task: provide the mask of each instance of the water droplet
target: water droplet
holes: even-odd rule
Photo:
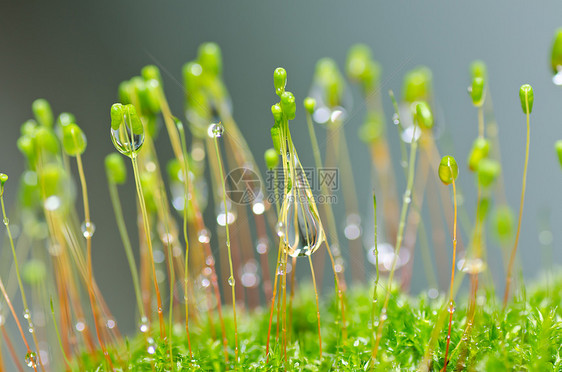
[[[61,200],[58,196],[52,195],[45,199],[44,203],[44,207],[46,210],[53,211],[57,210],[62,204]]]
[[[276,230],[277,234],[279,237],[283,237],[285,234],[285,224],[281,221],[279,221],[276,226]]]
[[[25,359],[25,363],[26,363],[28,367],[35,368],[37,365],[37,355],[35,352],[31,351],[30,351],[26,354]]]
[[[354,240],[358,239],[361,235],[361,219],[359,215],[353,213],[346,216],[346,225],[344,229],[344,233],[345,237],[349,240]]]
[[[260,202],[255,202],[252,206],[252,210],[255,215],[259,215],[263,214],[265,210],[265,206],[263,202],[259,201]]]
[[[144,132],[141,134],[133,134],[129,125],[120,125],[118,129],[111,129],[111,138],[113,143],[115,147],[120,153],[129,157],[133,157],[140,149],[144,142]]]
[[[278,267],[277,274],[278,275],[285,275],[285,265],[284,263],[280,263]]]
[[[198,241],[201,243],[205,244],[210,242],[211,238],[209,230],[205,228],[202,228],[198,233]]]
[[[394,113],[392,117],[392,120],[394,125],[398,125],[400,124],[399,115],[396,113]]]
[[[141,319],[141,323],[139,328],[142,333],[144,333],[148,332],[149,328],[149,322],[147,317],[142,317]]]
[[[267,238],[261,238],[260,240],[259,238],[257,245],[256,244],[256,249],[259,254],[266,254],[268,249],[268,242]]]
[[[232,288],[235,284],[235,280],[233,276],[230,276],[228,279],[228,283]]]
[[[451,301],[448,306],[447,311],[451,314],[453,314],[454,313],[456,309],[454,305],[454,303],[455,302]]]
[[[106,322],[106,327],[109,329],[113,329],[116,325],[116,324],[115,320],[111,319],[108,319]]]
[[[80,320],[76,323],[75,328],[78,332],[83,332],[85,330],[86,326],[85,322]]]
[[[31,318],[31,313],[29,309],[25,309],[23,313],[23,317],[27,320],[29,321]]]
[[[83,222],[81,226],[82,233],[83,235],[86,239],[90,238],[94,235],[95,231],[95,227],[94,223],[90,222]]]
[[[554,75],[552,80],[554,84],[558,86],[562,86],[562,69],[558,69],[560,70]]]
[[[224,132],[224,126],[220,123],[214,123],[210,125],[208,129],[208,136],[212,138],[221,138]]]
[[[8,217],[4,217],[3,221],[4,225],[8,226],[9,224],[9,219]]]

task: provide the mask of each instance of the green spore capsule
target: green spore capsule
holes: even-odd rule
[[[45,99],[36,99],[32,104],[32,110],[37,121],[41,125],[48,127],[52,127],[54,122],[53,115],[50,105]]]
[[[64,150],[68,155],[72,156],[81,155],[85,151],[87,144],[86,137],[80,127],[76,123],[72,123],[67,125],[63,129],[63,137],[62,141]]]
[[[485,188],[489,187],[496,179],[499,174],[501,170],[501,166],[497,161],[490,159],[483,159],[479,162],[477,170],[478,180],[479,185]]]
[[[33,137],[35,145],[38,150],[47,152],[54,155],[59,154],[60,148],[59,141],[52,129],[44,126],[39,126],[35,132]]]
[[[153,79],[157,81],[161,84],[162,82],[160,71],[158,67],[154,65],[146,65],[148,66],[144,66],[141,70],[141,76],[147,81],[148,81]]]
[[[556,29],[555,35],[553,39],[551,54],[551,63],[552,73],[557,74],[562,68],[562,28]]]
[[[451,156],[444,156],[441,160],[438,170],[438,175],[441,181],[446,185],[451,184],[458,176],[459,171],[457,163],[455,159]]]
[[[559,162],[562,168],[562,140],[557,140],[555,144],[555,150],[557,154]]]
[[[372,60],[371,51],[369,47],[363,44],[356,44],[349,49],[346,64],[346,72],[350,79],[362,85],[364,92],[368,91],[374,87],[379,80],[380,76],[381,68],[379,64]]]
[[[490,198],[486,197],[480,199],[478,206],[478,213],[477,217],[480,222],[484,221],[488,215],[490,208],[491,203]]]
[[[292,120],[295,118],[296,114],[296,107],[295,98],[293,94],[293,93],[286,91],[281,96],[281,107],[288,120]]]
[[[64,112],[58,116],[56,123],[60,126],[63,127],[69,124],[77,122],[76,121],[75,117],[72,113]]]
[[[419,66],[407,73],[404,78],[403,87],[403,100],[410,103],[417,101],[428,101],[431,99],[432,85],[432,74],[430,69],[424,66]]]
[[[51,196],[59,196],[64,195],[65,189],[66,173],[64,169],[59,165],[54,163],[50,163],[45,165],[39,174],[39,188],[44,198],[47,198]]]
[[[384,132],[384,120],[379,112],[371,112],[367,114],[365,122],[359,127],[358,134],[360,140],[368,144],[376,142],[381,136]]]
[[[105,167],[107,176],[109,181],[116,184],[125,184],[127,176],[127,172],[123,157],[116,153],[111,153],[105,157]]]
[[[37,122],[34,120],[30,119],[23,123],[20,128],[20,132],[22,136],[24,135],[33,136],[38,126]]]
[[[489,151],[490,147],[490,143],[488,139],[484,138],[477,138],[473,143],[469,156],[467,161],[468,163],[469,170],[474,171],[478,170],[478,165],[480,161],[488,156]]]
[[[145,82],[146,92],[146,103],[148,111],[152,114],[156,114],[160,112],[161,108],[160,101],[160,82],[155,79],[150,79]]]
[[[303,103],[305,109],[308,114],[312,115],[315,109],[316,105],[316,101],[314,98],[310,97],[306,97]]]
[[[480,77],[474,77],[472,81],[472,85],[469,89],[472,102],[475,107],[480,107],[483,105],[485,97],[485,83],[484,78]]]
[[[279,162],[279,152],[277,151],[273,148],[270,148],[265,151],[264,156],[265,162],[268,169],[271,169],[276,168]]]
[[[183,173],[181,164],[178,159],[174,158],[167,163],[167,171],[169,179],[172,182],[177,182],[182,183],[183,181]]]
[[[287,74],[285,69],[280,67],[279,67],[274,70],[274,72],[273,77],[275,90],[276,94],[280,97],[285,91],[285,89],[287,81]]]
[[[432,112],[429,106],[426,101],[421,101],[415,105],[415,116],[418,124],[420,128],[425,129],[432,129],[434,122]]]
[[[471,75],[473,79],[478,77],[484,79],[486,79],[487,75],[487,67],[485,63],[480,60],[476,60],[471,63],[470,68]]]
[[[118,94],[119,100],[123,105],[132,103],[131,99],[132,91],[132,86],[130,82],[128,81],[124,81],[119,84],[118,90]]]
[[[219,76],[222,72],[222,56],[220,47],[215,43],[210,42],[201,44],[198,50],[198,61],[202,68],[204,73],[214,76]]]
[[[34,141],[33,137],[32,137],[28,135],[22,135],[22,136],[18,138],[16,144],[19,150],[26,158],[30,163],[33,163],[35,159],[36,154],[36,150]]]
[[[271,110],[271,111],[274,118],[275,124],[279,124],[281,122],[283,114],[283,111],[280,104],[279,103],[272,105]]]
[[[323,92],[323,99],[325,104],[330,107],[340,106],[342,101],[343,94],[345,86],[345,82],[334,60],[327,58],[322,58],[317,62],[314,81],[316,82]]]
[[[520,87],[520,89],[519,94],[521,102],[522,109],[525,114],[530,114],[532,111],[534,99],[534,94],[533,89],[530,84],[525,84]]]
[[[140,149],[144,141],[144,129],[141,121],[137,114],[135,107],[131,104],[127,105],[122,105],[118,103],[112,105],[110,113],[111,117],[111,135],[112,141],[116,149],[121,153],[127,156],[132,157],[136,155]]]
[[[0,187],[2,190],[3,193],[3,190],[5,182],[8,180],[8,175],[4,173],[0,173]]]
[[[281,134],[279,126],[275,126],[271,128],[271,134],[272,142],[275,150],[279,155],[281,152]]]
[[[494,212],[492,219],[493,224],[495,233],[498,239],[502,242],[509,242],[511,239],[513,234],[514,220],[514,215],[511,209],[506,205],[497,208]]]
[[[23,266],[22,275],[24,281],[31,285],[36,285],[40,284],[45,280],[47,272],[45,265],[42,261],[35,259],[27,260]]]

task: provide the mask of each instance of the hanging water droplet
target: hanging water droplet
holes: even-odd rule
[[[23,313],[23,317],[27,320],[29,321],[31,318],[31,313],[29,309],[25,309]]]
[[[118,129],[111,129],[111,138],[113,143],[115,147],[120,153],[129,157],[133,157],[139,151],[143,144],[145,139],[144,132],[140,134],[133,134],[129,126],[130,125],[120,125]]]
[[[228,283],[232,288],[235,284],[235,280],[233,276],[230,276],[228,279]]]
[[[83,222],[81,226],[82,233],[83,235],[86,239],[91,238],[94,234],[95,230],[95,226],[94,223],[90,222]]]
[[[142,333],[144,333],[148,332],[149,328],[149,322],[147,317],[142,317],[141,320],[140,326],[139,328]]]
[[[218,123],[214,123],[210,125],[208,129],[208,133],[209,137],[214,138],[221,138],[224,132],[224,127],[220,122]]]
[[[202,228],[198,233],[198,240],[199,242],[204,244],[209,243],[211,238],[209,230],[205,228]]]
[[[400,124],[399,115],[396,113],[394,113],[392,117],[392,120],[394,125],[398,125]]]
[[[25,359],[25,363],[26,363],[28,367],[35,368],[37,365],[37,355],[35,352],[31,351],[30,351],[26,354]]]
[[[9,219],[8,217],[4,217],[3,221],[4,225],[8,226],[9,224]]]

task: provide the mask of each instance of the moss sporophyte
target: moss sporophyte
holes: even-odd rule
[[[135,300],[131,307],[139,332],[123,335],[95,280],[104,270],[91,262],[97,236],[88,193],[88,164],[83,163],[88,129],[80,126],[80,116],[65,112],[55,115],[45,98],[32,102],[33,118],[23,123],[17,145],[25,160],[25,170],[17,183],[0,172],[0,200],[8,250],[2,250],[9,267],[0,274],[0,331],[0,370],[71,371],[296,370],[318,371],[397,370],[561,370],[560,346],[562,342],[561,311],[562,276],[552,273],[534,287],[514,282],[521,270],[516,259],[520,236],[530,150],[530,119],[534,101],[533,88],[526,84],[520,87],[519,101],[526,118],[526,140],[522,187],[517,222],[506,197],[499,147],[498,125],[494,116],[487,68],[483,61],[473,61],[467,75],[469,102],[475,108],[474,141],[468,154],[457,154],[474,177],[473,187],[458,177],[465,165],[440,151],[455,152],[450,139],[445,135],[430,68],[419,65],[406,73],[398,96],[390,90],[388,100],[380,89],[384,71],[366,44],[351,46],[342,71],[335,60],[323,57],[316,64],[308,97],[298,97],[288,90],[288,71],[280,67],[273,71],[273,91],[279,100],[271,106],[273,126],[253,129],[271,134],[272,144],[257,161],[232,113],[232,102],[222,76],[222,52],[216,43],[204,43],[182,70],[185,90],[184,119],[172,115],[159,67],[149,65],[117,87],[118,102],[107,108],[109,136],[117,152],[105,156],[105,170],[116,226],[129,268]],[[348,148],[348,131],[356,131],[368,150],[372,168],[372,203],[365,209],[355,184],[360,168]],[[550,56],[554,82],[561,85],[562,31],[557,31]],[[506,271],[502,305],[495,288],[501,287],[499,263],[489,264],[496,244],[500,246]],[[365,112],[361,125],[348,102],[352,94],[360,95]],[[136,216],[123,208],[121,196],[125,192],[135,193]],[[300,160],[305,147],[296,149],[309,135],[312,165]],[[169,143],[173,157],[162,166],[158,153],[163,143]],[[6,188],[19,189],[11,210],[4,205]],[[409,293],[412,281],[424,281],[428,289],[415,296]],[[394,109],[388,128],[383,108],[385,101]],[[476,201],[467,200],[461,187],[475,188]],[[399,158],[394,160],[391,136],[398,136]],[[562,165],[562,139],[554,144],[556,157]],[[127,184],[129,160],[135,189]],[[468,274],[468,293],[463,293],[464,276]],[[341,208],[325,200],[341,201]],[[322,292],[330,286],[334,294]]]

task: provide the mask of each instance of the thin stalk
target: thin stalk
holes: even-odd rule
[[[457,208],[456,191],[456,187],[454,177],[452,180],[453,191],[454,211],[453,238],[453,256],[451,274],[450,288],[449,303],[449,308],[448,310],[450,315],[449,318],[448,332],[446,342],[445,360],[443,370],[445,372],[447,368],[448,360],[448,353],[450,344],[451,334],[452,321],[454,310],[454,301],[453,303],[454,290],[455,264],[456,258],[457,236],[456,230],[457,220]]]
[[[235,287],[235,283],[232,260],[230,241],[228,217],[228,208],[226,198],[226,186],[224,182],[224,172],[221,158],[218,143],[217,137],[214,137],[214,141],[216,153],[217,158],[220,172],[221,180],[223,180],[223,199],[225,211],[226,244],[228,251],[229,264],[230,272],[229,285],[231,286],[232,294],[233,318],[234,325],[235,343],[235,361],[238,362],[238,334],[237,323],[236,308]]]
[[[318,333],[319,345],[319,354],[320,360],[322,357],[322,348],[321,333],[320,312],[318,294],[316,283],[315,275],[314,272],[314,268],[312,262],[311,256],[309,254],[309,257],[308,255],[311,272],[314,288],[316,304],[317,312]]]
[[[3,184],[0,189],[0,200],[3,218],[4,223],[7,231],[14,262],[16,275],[21,294],[24,309],[28,323],[29,329],[33,330],[34,328],[28,306],[27,299],[24,288],[23,283],[21,279],[17,257],[9,222],[5,209],[4,196],[3,198],[4,188]],[[38,352],[38,358],[41,369],[43,372],[45,370],[40,356],[38,343],[36,333],[32,331],[32,337],[34,345]]]
[[[408,172],[407,185],[404,195],[397,235],[396,240],[396,244],[394,252],[396,258],[398,257],[401,248],[406,218],[408,207],[411,201],[411,196],[413,185],[415,171],[415,167],[417,147],[417,140],[415,139],[416,127],[414,127],[410,151],[409,168]],[[392,286],[392,282],[396,268],[397,259],[394,259],[389,273],[387,290],[383,306],[381,312],[380,322],[378,327],[376,340],[372,352],[372,356],[373,364],[376,359],[384,325],[386,318],[386,312],[391,293]]]
[[[527,129],[526,140],[526,147],[522,186],[517,231],[514,245],[511,254],[507,272],[506,280],[506,284],[503,302],[503,309],[505,310],[508,301],[510,289],[512,278],[512,272],[515,260],[516,254],[519,238],[521,226],[524,201],[526,185],[526,178],[527,172],[529,151],[530,137],[530,121],[529,104],[527,93],[525,97],[526,109],[526,125]]]
[[[70,360],[69,360],[65,350],[63,346],[62,341],[57,323],[52,298],[51,298],[50,302],[52,318],[54,325],[56,333],[58,343],[65,362],[68,368],[72,369]]]
[[[91,254],[91,242],[92,234],[90,233],[85,234],[87,245],[87,265],[88,279],[87,283],[88,291],[97,338],[105,358],[111,370],[113,369],[112,361],[102,339],[100,331],[97,306],[93,286],[93,270]],[[81,156],[79,152],[76,156],[77,166],[82,189],[83,202],[84,206],[85,224],[87,229],[91,225],[89,204],[88,197],[87,188]]]
[[[183,125],[177,127],[180,135],[183,163],[184,185],[184,197],[183,220],[183,232],[185,243],[185,247],[184,280],[185,280],[184,287],[185,315],[185,326],[190,357],[192,360],[193,358],[189,328],[189,306],[188,295],[189,273],[188,265],[189,261],[189,245],[187,223],[188,195],[189,195],[188,184],[189,169],[187,157],[187,149]]]
[[[4,296],[5,300],[9,307],[13,317],[16,322],[18,328],[23,341],[26,347],[28,355],[31,355],[32,351],[26,339],[20,322],[9,298],[5,288],[2,280],[0,278],[0,290]],[[37,372],[36,363],[33,363],[32,366],[35,372]],[[4,328],[2,325],[2,330],[4,330]]]
[[[371,341],[374,345],[374,317],[377,300],[377,289],[379,281],[379,259],[378,252],[377,229],[377,209],[376,196],[374,192],[373,194],[374,218],[374,249],[375,261],[376,275],[374,284],[372,304],[371,315]]]
[[[163,315],[163,310],[161,296],[156,276],[156,271],[153,256],[152,242],[150,236],[150,226],[144,198],[144,194],[142,189],[136,154],[132,154],[131,159],[135,181],[137,191],[138,201],[140,207],[143,220],[144,229],[146,241],[149,253],[149,258],[152,270],[153,282],[157,299],[157,309],[160,325],[160,335],[163,340],[165,336],[165,327]]]
[[[484,138],[485,133],[485,129],[484,116],[483,106],[479,106],[478,108],[478,112],[479,132],[479,136],[480,138]]]
[[[281,262],[281,253],[283,250],[283,244],[282,239],[280,239],[276,269],[274,283],[273,292],[271,300],[270,314],[269,321],[267,338],[266,347],[266,365],[269,361],[270,346],[271,329],[275,305],[275,301],[277,293],[277,286],[279,274],[279,270]]]
[[[142,296],[140,286],[138,271],[127,230],[124,219],[122,209],[116,184],[110,181],[108,183],[110,195],[118,228],[125,251],[131,273],[139,314],[143,319],[145,316],[144,308],[142,304]]]

